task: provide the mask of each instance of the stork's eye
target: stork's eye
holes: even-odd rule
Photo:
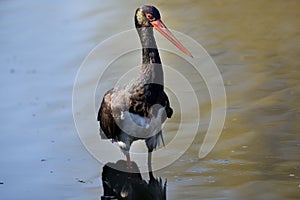
[[[150,21],[154,21],[155,19],[153,15],[149,13],[147,13],[146,16]]]

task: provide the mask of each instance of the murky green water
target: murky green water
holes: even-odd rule
[[[212,152],[206,158],[198,159],[198,153],[207,125],[206,120],[210,115],[210,104],[207,90],[197,76],[189,78],[199,89],[201,115],[204,121],[193,144],[180,159],[168,167],[158,171],[154,174],[168,179],[168,199],[300,199],[300,125],[300,74],[299,47],[300,35],[299,28],[300,2],[296,0],[280,1],[234,1],[213,1],[155,1],[165,23],[169,28],[185,33],[203,45],[218,66],[224,80],[228,105],[225,126],[221,136]],[[33,199],[98,199],[102,193],[101,184],[99,180],[102,165],[97,162],[86,152],[77,135],[72,116],[72,89],[76,74],[83,59],[94,46],[112,35],[134,27],[133,16],[135,9],[143,3],[139,1],[124,2],[118,1],[99,2],[95,1],[38,3],[34,1],[23,2],[11,1],[1,1],[0,5],[1,83],[1,155],[0,190],[5,199],[17,199],[24,196]],[[176,117],[169,121],[165,133],[167,141],[173,138],[167,132],[180,119]],[[182,67],[182,73],[189,73],[191,69]],[[122,75],[121,70],[114,75]],[[175,98],[175,112],[177,103]]]

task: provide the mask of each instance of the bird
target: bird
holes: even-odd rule
[[[161,124],[171,117],[173,113],[167,93],[164,90],[164,76],[163,69],[153,30],[155,29],[172,43],[186,55],[192,57],[192,55],[178,40],[169,30],[162,21],[160,13],[157,8],[151,5],[144,5],[136,9],[134,20],[135,25],[142,47],[142,62],[138,76],[132,81],[121,88],[117,87],[111,89],[104,94],[98,113],[97,119],[100,125],[100,132],[101,138],[110,139],[114,142],[117,142],[126,157],[128,172],[130,172],[130,163],[131,163],[129,151],[132,143],[137,140],[145,140],[148,151],[148,171],[150,179],[154,179],[152,171],[152,153],[161,142],[164,144],[161,127]]]

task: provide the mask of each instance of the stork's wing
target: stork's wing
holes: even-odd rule
[[[101,129],[100,132],[101,138],[108,139],[116,139],[117,135],[120,133],[120,129],[116,123],[114,118],[112,114],[111,104],[112,98],[113,90],[108,90],[110,91],[106,92],[103,98],[98,114],[97,120],[99,121]]]

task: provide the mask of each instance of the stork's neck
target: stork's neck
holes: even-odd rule
[[[141,78],[145,79],[147,83],[154,83],[162,85],[164,84],[163,71],[160,58],[155,39],[153,33],[153,28],[143,27],[137,29],[140,39],[142,46],[142,59]]]

